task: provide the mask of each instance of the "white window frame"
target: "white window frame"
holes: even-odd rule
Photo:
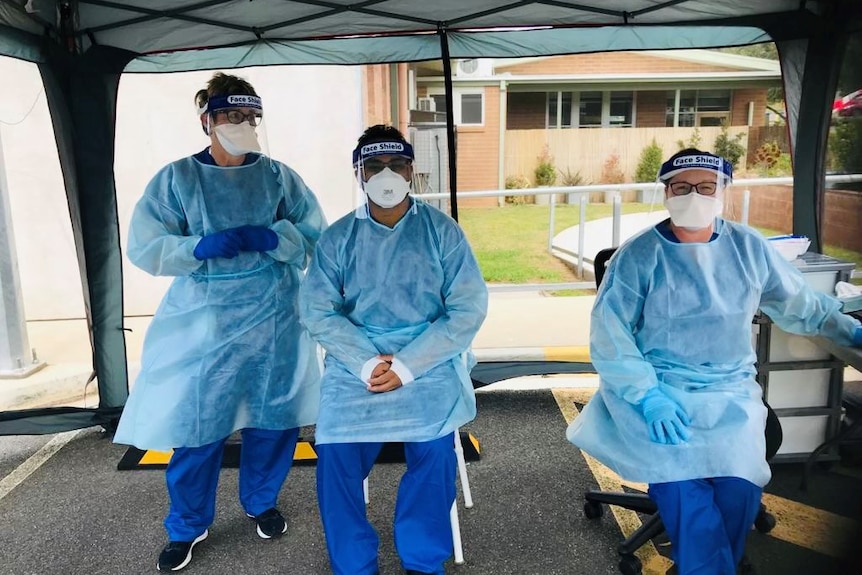
[[[468,127],[484,127],[485,123],[485,106],[486,100],[484,87],[466,87],[462,88],[453,88],[453,107],[454,121],[456,125]],[[464,95],[479,95],[481,98],[481,123],[462,123],[462,97]],[[427,92],[428,97],[433,96],[445,95],[445,89],[441,88],[429,88]]]

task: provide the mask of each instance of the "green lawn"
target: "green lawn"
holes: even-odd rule
[[[476,255],[485,280],[489,283],[509,283],[514,284],[571,282],[580,280],[571,268],[547,252],[549,207],[529,204],[481,208],[463,207],[459,209],[459,221],[467,236]],[[579,206],[563,204],[555,206],[555,234],[579,223]],[[825,246],[824,253],[842,260],[856,262],[857,268],[862,269],[862,253]],[[589,204],[587,208],[587,221],[610,216],[612,212],[612,204]],[[651,208],[648,204],[623,203],[623,214],[645,212]],[[759,229],[765,235],[779,235],[771,230]]]

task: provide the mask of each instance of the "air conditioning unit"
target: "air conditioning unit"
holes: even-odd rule
[[[470,78],[489,77],[493,75],[493,59],[483,58],[472,58],[470,59],[462,59],[458,60],[454,67],[454,75],[459,78]]]
[[[436,112],[436,103],[433,97],[423,97],[418,99],[418,110],[422,111],[431,112]]]

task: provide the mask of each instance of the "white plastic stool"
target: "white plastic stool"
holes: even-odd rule
[[[473,508],[473,503],[472,496],[468,479],[463,447],[460,436],[460,432],[457,428],[454,435],[454,445],[465,508]],[[457,496],[450,510],[450,522],[452,533],[454,552],[454,562],[459,565],[464,563],[463,547],[460,529],[460,524],[457,506]],[[366,505],[370,504],[368,476],[363,481],[363,492]]]

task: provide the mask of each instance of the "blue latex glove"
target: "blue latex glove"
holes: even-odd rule
[[[862,326],[857,326],[854,333],[852,341],[852,345],[858,347],[862,347]]]
[[[275,249],[278,245],[278,235],[270,229],[262,226],[254,226],[248,225],[237,228],[239,234],[242,242],[242,250],[263,252]]]
[[[683,410],[676,402],[656,388],[651,388],[640,403],[650,431],[650,437],[653,442],[665,444],[677,444],[687,441],[690,437],[687,427],[691,422]]]
[[[193,253],[196,259],[200,260],[204,260],[212,258],[233,258],[237,256],[242,246],[242,239],[236,228],[214,233],[203,237],[196,246]]]

